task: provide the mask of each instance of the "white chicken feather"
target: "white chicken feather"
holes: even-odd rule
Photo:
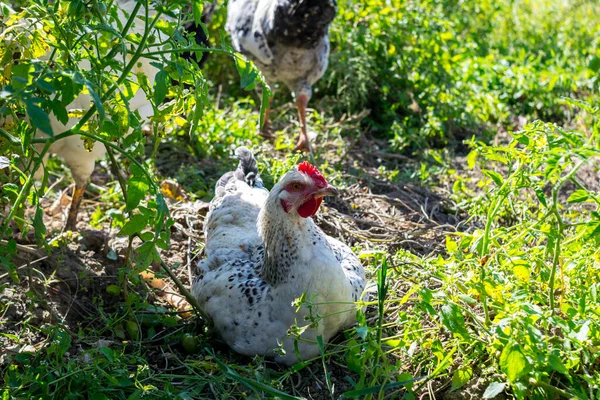
[[[317,211],[323,196],[335,194],[335,190],[314,167],[306,162],[289,172],[275,185],[270,193],[263,187],[252,153],[244,147],[235,150],[240,160],[238,169],[223,176],[217,184],[215,199],[211,203],[205,224],[206,258],[199,263],[192,291],[204,311],[211,317],[220,336],[235,351],[245,355],[264,355],[287,365],[309,359],[318,355],[317,336],[326,342],[341,329],[355,323],[356,311],[355,301],[361,300],[365,286],[365,275],[361,263],[347,246],[322,232],[311,218]],[[295,338],[287,332],[294,325],[306,329],[297,343],[299,355],[295,351]],[[297,309],[292,303],[304,294],[313,305],[312,315],[306,304]],[[316,316],[317,323],[311,325]]]

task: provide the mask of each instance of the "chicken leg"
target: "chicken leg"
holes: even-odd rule
[[[74,231],[76,230],[77,217],[80,205],[83,198],[84,193],[87,186],[87,182],[82,185],[76,184],[74,188],[71,203],[69,210],[66,224],[64,229]]]
[[[306,110],[308,102],[308,96],[303,94],[298,96],[296,100],[296,104],[298,111],[301,127],[301,133],[298,141],[294,149],[297,150],[308,150],[311,156],[314,157],[307,131],[306,116]]]

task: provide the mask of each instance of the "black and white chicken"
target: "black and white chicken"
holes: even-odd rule
[[[216,329],[225,342],[236,352],[246,355],[263,355],[287,365],[300,361],[295,352],[295,339],[286,333],[294,325],[305,330],[297,343],[300,359],[306,360],[319,355],[318,335],[326,342],[341,329],[354,323],[356,316],[356,302],[362,299],[365,286],[364,268],[349,247],[324,233],[315,223],[311,217],[317,213],[323,197],[336,194],[336,189],[330,185],[315,167],[305,162],[287,173],[269,192],[265,189],[259,176],[255,159],[248,149],[242,147],[235,150],[240,162],[237,170],[226,174],[218,181],[205,223],[206,257],[198,265],[192,291],[202,308],[212,319]],[[310,323],[311,312],[306,304],[298,308],[292,304],[304,294],[312,304],[312,317],[322,316],[316,325]]]
[[[282,82],[293,92],[298,110],[302,132],[295,148],[312,151],[306,125],[306,108],[312,94],[312,87],[324,74],[327,68],[330,48],[328,33],[329,27],[337,12],[336,0],[229,0],[226,30],[231,34],[233,47],[253,61],[263,74],[272,88],[275,82]],[[264,121],[268,120],[269,104]]]

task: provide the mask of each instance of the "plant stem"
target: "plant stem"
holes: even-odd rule
[[[556,237],[553,250],[552,268],[549,283],[549,289],[548,298],[551,310],[551,314],[555,315],[555,303],[554,298],[556,275],[560,262],[560,247],[564,234],[565,224],[558,208],[559,203],[558,199],[558,195],[563,185],[568,181],[572,179],[577,172],[584,164],[586,160],[580,160],[569,172],[556,183],[552,189],[552,202],[551,211],[554,215],[556,219]]]
[[[489,247],[492,224],[503,203],[507,196],[505,193],[507,187],[520,170],[522,164],[519,164],[514,172],[506,179],[504,181],[497,191],[498,197],[493,200],[491,205],[488,210],[486,222],[482,240],[481,255],[482,259],[489,255]],[[487,261],[481,263],[481,272],[480,276],[481,294],[482,303],[485,317],[485,327],[488,327],[491,323],[489,316],[489,311],[487,303],[487,294],[485,289],[486,269]]]
[[[170,49],[153,51],[144,53],[141,56],[145,58],[158,55],[173,54],[189,52],[210,52],[214,53],[231,55],[235,55],[236,53],[229,50],[193,46],[191,47],[176,48]]]
[[[190,304],[192,306],[205,322],[209,329],[213,328],[212,327],[212,319],[204,312],[199,304],[198,300],[193,296],[185,286],[170,269],[162,259],[160,262],[163,269],[169,276],[173,281],[182,294],[184,295]]]
[[[552,268],[549,283],[549,301],[551,310],[551,314],[554,315],[555,311],[554,295],[555,289],[555,278],[559,263],[560,249],[560,244],[562,236],[562,229],[558,236],[555,240],[553,254]]]
[[[535,381],[534,385],[544,389],[545,390],[553,394],[561,396],[569,399],[576,398],[576,396],[574,396],[564,390],[560,389],[549,384],[541,381]]]
[[[122,175],[119,170],[117,162],[113,152],[113,148],[109,146],[110,147],[106,147],[106,152],[109,158],[113,174],[116,176],[121,188],[126,205],[128,201],[128,196],[126,188],[126,183]]]

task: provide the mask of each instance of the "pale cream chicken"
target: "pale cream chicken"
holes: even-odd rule
[[[205,221],[206,258],[199,263],[192,291],[204,312],[212,318],[216,329],[225,342],[235,351],[245,355],[263,355],[287,365],[298,362],[293,338],[286,334],[293,325],[303,328],[311,323],[310,318],[324,317],[304,331],[298,342],[299,355],[303,361],[319,355],[318,335],[327,343],[339,330],[354,324],[356,316],[356,302],[363,299],[366,280],[363,266],[348,246],[325,234],[315,223],[312,218],[317,212],[324,196],[336,195],[337,191],[325,179],[315,167],[305,162],[287,173],[269,192],[264,188],[252,153],[244,147],[235,150],[240,162],[237,170],[224,175],[216,184],[216,193]],[[315,304],[312,317],[307,307],[303,306],[297,311],[293,302],[304,294]]]

